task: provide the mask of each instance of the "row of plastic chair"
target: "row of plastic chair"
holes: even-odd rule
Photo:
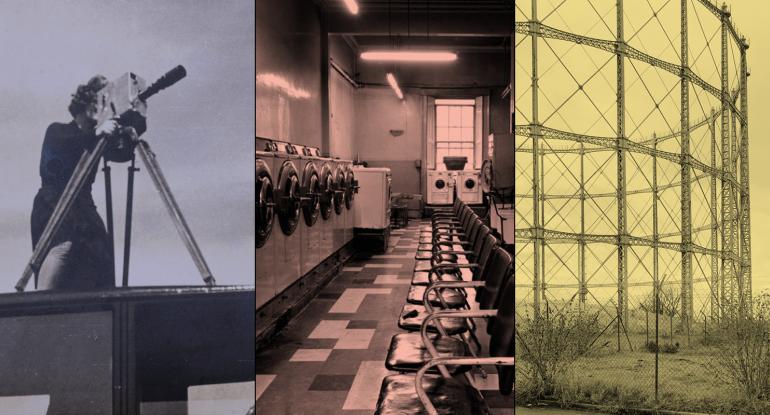
[[[513,388],[514,362],[514,294],[513,259],[478,216],[463,202],[457,201],[451,208],[433,213],[430,225],[422,229],[411,286],[398,323],[403,332],[393,336],[385,364],[388,369],[401,373],[383,378],[376,414],[487,414],[491,411],[482,394],[476,387],[471,373],[473,366],[496,365],[499,379],[499,393],[510,396]],[[488,348],[485,353],[478,338],[476,319],[486,319],[486,329],[489,336]]]

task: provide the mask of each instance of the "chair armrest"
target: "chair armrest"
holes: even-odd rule
[[[462,222],[458,219],[454,217],[446,216],[447,217],[432,218],[432,222],[435,223],[450,223],[461,224]]]
[[[429,272],[428,276],[430,282],[434,282],[433,280],[433,276],[438,274],[435,272],[437,271],[445,269],[461,268],[478,269],[480,268],[479,264],[475,263],[461,264],[451,263],[453,264],[437,264],[432,266]]]
[[[435,246],[449,246],[460,245],[464,245],[464,243],[460,241],[438,241],[433,244]]]
[[[463,255],[475,254],[475,252],[474,251],[462,250],[438,250],[434,252],[436,255],[445,254],[465,254]]]

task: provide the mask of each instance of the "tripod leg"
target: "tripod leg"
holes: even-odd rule
[[[140,155],[155,186],[159,192],[176,228],[189,252],[205,283],[209,286],[215,286],[216,282],[177,204],[162,173],[159,165],[147,142],[140,140],[136,147]]]
[[[135,157],[132,157],[130,166],[128,168],[128,179],[127,192],[125,226],[124,252],[123,261],[123,271],[122,284],[124,287],[128,286],[129,260],[130,256],[131,237],[132,221],[133,189],[134,187],[134,173],[140,169],[135,168]]]
[[[54,237],[60,228],[64,219],[70,210],[75,199],[80,192],[90,172],[97,167],[98,162],[102,155],[106,144],[106,138],[102,137],[97,142],[92,150],[84,152],[81,156],[68,182],[63,191],[45,228],[21,277],[14,288],[21,293],[25,288],[34,272],[38,271],[49,250]]]
[[[109,249],[112,254],[113,261],[112,266],[112,275],[114,280],[115,273],[114,258],[115,258],[114,241],[113,214],[111,183],[111,169],[106,159],[103,162],[103,167],[105,187],[106,217]]]

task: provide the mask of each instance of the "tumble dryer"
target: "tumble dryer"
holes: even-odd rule
[[[301,160],[293,144],[276,141],[277,149],[275,153],[275,175],[276,179],[275,184],[276,211],[278,226],[275,233],[275,259],[276,263],[274,275],[277,295],[301,276],[300,256],[301,242],[301,234],[298,230],[298,226],[301,220],[301,198],[300,193],[301,181],[299,166]]]
[[[298,146],[300,157],[299,161],[300,179],[300,191],[302,218],[298,225],[301,243],[299,254],[300,258],[300,275],[306,274],[320,263],[321,259],[318,247],[321,242],[321,228],[318,223],[320,212],[320,194],[321,188],[320,177],[315,148]]]
[[[272,152],[257,150],[255,159],[255,211],[256,215],[255,234],[256,251],[255,256],[255,267],[256,308],[259,308],[275,296],[275,283],[274,279],[275,267],[275,247],[274,210],[275,206],[274,187],[275,158]],[[257,138],[257,149],[271,150],[265,147],[266,141]]]
[[[355,215],[356,208],[355,201],[355,197],[358,190],[357,180],[356,180],[352,162],[345,163],[345,191],[344,195],[345,213],[345,244],[354,238]]]
[[[456,177],[456,190],[458,198],[467,204],[482,204],[481,172],[478,170],[455,171]]]
[[[345,162],[341,160],[332,160],[333,167],[332,172],[334,187],[334,200],[332,220],[332,248],[332,252],[336,252],[346,243],[345,238],[345,225],[346,209],[344,201],[345,189]]]
[[[427,205],[446,205],[454,203],[454,191],[455,183],[454,172],[438,170],[429,170],[427,173]]]
[[[318,246],[319,256],[322,261],[328,257],[334,252],[333,247],[333,222],[335,214],[335,210],[334,206],[335,202],[335,193],[336,186],[334,182],[333,169],[334,169],[333,160],[326,158],[319,158],[317,162],[320,182],[320,217],[317,221],[316,226],[319,226],[320,234],[320,242]]]

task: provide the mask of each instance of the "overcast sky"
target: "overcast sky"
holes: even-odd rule
[[[181,208],[219,284],[253,284],[254,250],[253,184],[254,74],[254,3],[240,0],[208,2],[192,1],[23,1],[0,0],[0,179],[0,292],[11,292],[31,254],[29,221],[33,198],[40,185],[38,166],[44,130],[52,122],[70,122],[67,106],[76,86],[99,72],[111,80],[130,70],[150,82],[178,64],[186,66],[188,77],[152,98],[148,104],[148,130],[143,136],[151,145]],[[136,177],[130,285],[201,285],[200,277],[139,159],[140,171]],[[117,279],[121,273],[126,182],[126,164],[113,164],[113,192],[115,208]],[[100,213],[105,219],[103,175],[100,171],[94,186],[94,196]]]
[[[551,39],[540,39],[538,45],[539,120],[549,127],[589,135],[614,137],[616,125],[616,59],[613,54],[588,46]],[[765,115],[770,98],[770,40],[766,18],[770,12],[770,1],[733,0],[728,2],[736,29],[751,42],[746,58],[751,75],[748,79],[752,265],[753,293],[770,290],[770,166],[770,142],[765,136],[770,127],[770,118]],[[680,130],[680,77],[632,58],[625,61],[625,133],[633,141],[667,134]],[[661,0],[624,2],[624,38],[631,46],[667,62],[680,63],[680,2]],[[538,15],[544,24],[588,37],[615,40],[616,13],[614,1],[588,2],[539,0]],[[615,213],[616,161],[612,152],[596,152],[586,156],[587,192],[610,197],[595,197],[586,204],[586,232],[597,234],[614,234]],[[720,86],[720,21],[698,1],[688,2],[688,40],[690,69],[711,85]],[[630,151],[626,164],[628,230],[635,235],[652,235],[651,157]],[[677,232],[681,217],[679,192],[680,166],[658,159],[658,185],[675,184],[671,188],[660,192],[659,229],[662,233],[672,232],[667,241],[679,242]],[[577,194],[580,163],[577,155],[561,154],[562,166],[553,155],[545,159],[544,192],[551,194]],[[552,244],[546,255],[546,282],[553,284],[573,283],[578,257],[575,246]],[[517,43],[516,90],[518,125],[530,122],[522,114],[531,114],[531,95],[530,91],[531,43],[526,40]],[[703,179],[691,190],[693,227],[703,227],[700,232],[693,232],[693,242],[710,247],[709,179]],[[578,198],[547,201],[545,216],[549,227],[565,231],[579,231],[580,207]],[[613,255],[603,268],[601,263],[612,254],[613,246],[592,244],[586,257],[587,274],[593,275],[592,284],[607,284],[616,280],[616,259]],[[634,247],[629,255],[629,281],[651,287],[652,255],[649,249]],[[699,87],[690,85],[690,123],[701,120],[721,105],[720,100]],[[691,130],[690,150],[696,158],[710,164],[710,130],[705,126]],[[661,250],[661,275],[675,285],[681,274],[679,252]],[[710,258],[693,255],[693,276],[696,281],[710,278]],[[731,47],[728,53],[730,89],[738,85],[739,52]],[[706,283],[696,287],[696,306],[709,304],[709,291]],[[663,141],[658,149],[678,153],[681,146],[676,139]],[[531,2],[517,2],[517,19],[529,15]],[[525,158],[516,157],[523,176],[532,169]],[[600,296],[603,302],[613,298],[614,292],[610,283]],[[633,288],[630,294],[642,297],[648,288]],[[575,291],[569,288],[554,295],[571,295]],[[568,145],[551,140],[550,146]],[[526,216],[528,207],[519,205]],[[601,288],[592,288],[595,296]],[[556,251],[564,262],[558,261]]]

